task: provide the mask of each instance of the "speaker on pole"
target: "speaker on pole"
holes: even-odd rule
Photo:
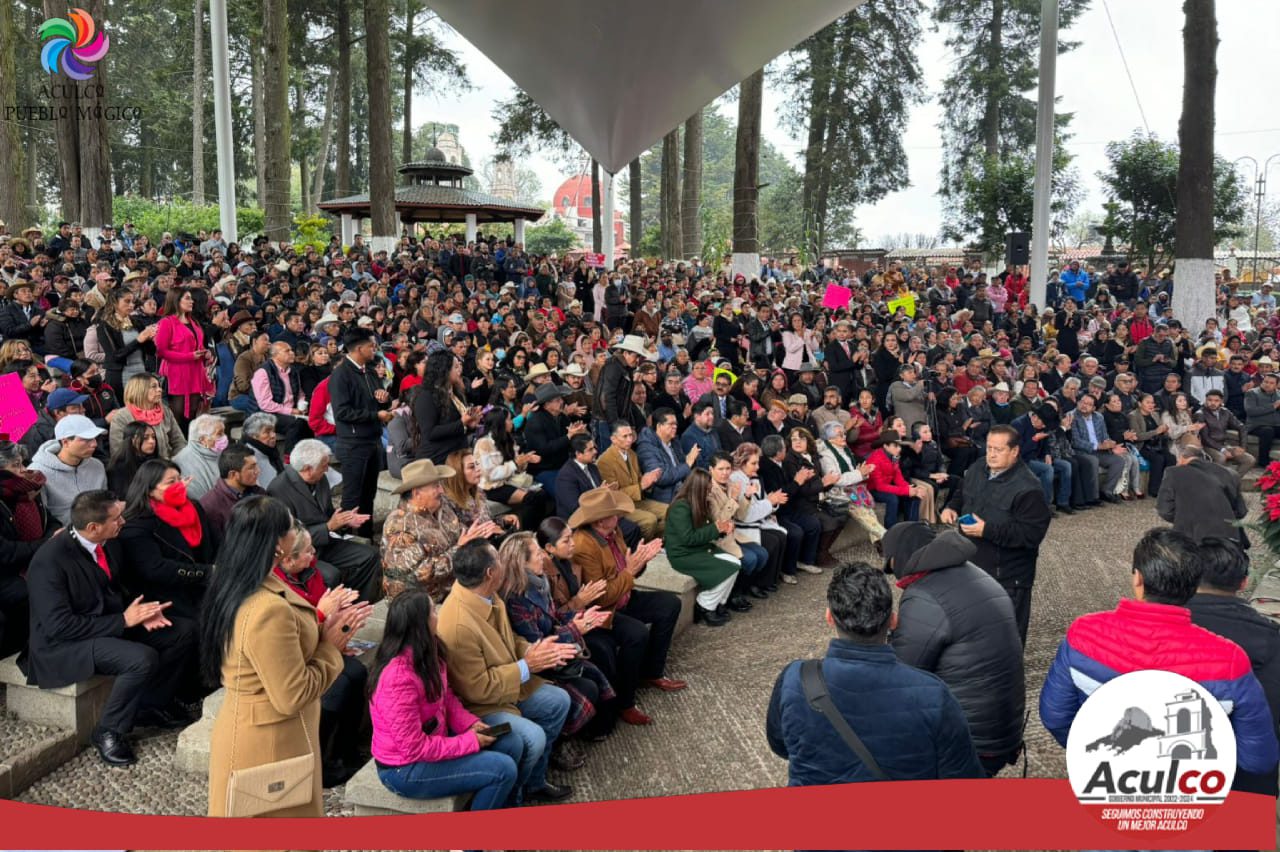
[[[1011,232],[1006,235],[1006,262],[1015,266],[1028,265],[1030,260],[1030,234],[1026,232]]]

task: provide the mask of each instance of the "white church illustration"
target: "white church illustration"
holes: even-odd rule
[[[1175,695],[1174,700],[1166,703],[1165,726],[1166,733],[1158,739],[1159,756],[1178,760],[1197,759],[1215,759],[1217,755],[1211,736],[1211,718],[1204,698],[1194,690]]]

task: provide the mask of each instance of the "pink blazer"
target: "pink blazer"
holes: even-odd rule
[[[386,666],[380,676],[369,706],[373,731],[371,752],[377,761],[390,766],[403,766],[419,762],[439,762],[472,754],[480,750],[479,740],[470,729],[479,719],[466,710],[449,688],[445,666],[441,667],[442,696],[433,702],[427,699],[423,683],[414,671],[410,648]],[[436,722],[431,734],[424,733],[423,725],[432,720]]]
[[[213,393],[205,362],[196,359],[196,352],[204,347],[203,331],[197,321],[193,320],[190,326],[185,325],[175,316],[162,317],[159,322],[154,340],[160,363],[158,373],[167,379],[167,393],[174,395]]]

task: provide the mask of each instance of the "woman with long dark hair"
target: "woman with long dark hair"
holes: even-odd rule
[[[122,287],[111,291],[106,298],[106,302],[97,315],[95,325],[98,344],[104,355],[103,365],[107,384],[121,393],[126,382],[134,376],[154,369],[156,363],[155,348],[152,342],[159,327],[146,324],[134,316],[135,296],[131,291]]]
[[[187,495],[187,483],[176,464],[166,459],[151,459],[140,466],[126,494],[124,515],[125,523],[116,542],[123,556],[122,583],[128,589],[155,595],[157,600],[173,600],[172,613],[184,618],[197,618],[218,549],[214,533],[205,516],[203,508]]]
[[[368,620],[369,605],[357,604],[340,609],[320,623],[316,608],[273,573],[273,569],[293,548],[293,520],[286,506],[272,497],[256,496],[240,501],[232,511],[223,548],[203,607],[200,630],[203,675],[209,683],[221,682],[227,693],[213,726],[210,749],[208,814],[215,817],[229,814],[228,784],[232,772],[309,754],[315,759],[310,801],[263,815],[277,817],[317,817],[323,814],[321,753],[318,745],[321,696],[334,684],[343,668],[343,653],[350,638]]]
[[[712,478],[706,470],[694,469],[685,480],[668,511],[664,537],[664,544],[672,569],[695,579],[698,585],[694,614],[694,622],[704,622],[709,626],[721,626],[729,620],[728,604],[741,564],[740,559],[723,550],[716,544],[721,538],[734,532],[734,522],[730,519],[715,520],[711,499]]]
[[[369,677],[369,708],[373,729],[372,750],[381,782],[392,792],[410,798],[437,798],[473,792],[470,810],[488,810],[516,804],[512,797],[524,748],[520,736],[493,737],[478,733],[488,726],[465,708],[448,685],[446,648],[436,637],[437,613],[429,595],[422,589],[410,588],[390,600],[382,639],[376,651]]]
[[[462,400],[462,363],[451,351],[435,351],[428,356],[423,382],[414,393],[412,408],[412,433],[415,447],[414,459],[431,459],[435,464],[443,464],[451,452],[467,446],[470,433],[479,422],[479,410],[467,407]]]
[[[112,491],[118,495],[126,494],[130,485],[142,464],[150,460],[158,458],[158,441],[155,427],[143,422],[135,420],[126,424],[123,428],[123,438],[120,444],[112,453],[107,466],[108,484]]]
[[[167,294],[154,340],[159,362],[159,375],[167,380],[168,402],[178,420],[180,428],[184,431],[191,420],[204,410],[207,396],[212,394],[213,386],[208,376],[207,365],[213,354],[206,346],[206,336],[200,317],[195,311],[194,292],[182,287],[173,287]]]
[[[481,423],[482,436],[475,444],[475,457],[480,469],[481,478],[478,484],[486,499],[507,505],[518,518],[520,529],[532,529],[551,513],[551,501],[549,496],[526,470],[529,463],[540,461],[538,454],[519,452],[512,437],[513,420],[508,409],[498,406],[489,409],[483,416]]]

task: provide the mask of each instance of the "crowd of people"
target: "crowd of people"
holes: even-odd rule
[[[841,565],[831,583],[831,619],[851,658],[887,657],[941,677],[944,687],[903,674],[940,713],[967,723],[948,748],[957,773],[998,772],[1022,752],[1023,660],[1038,551],[1054,517],[1156,495],[1159,513],[1194,542],[1227,537],[1242,548],[1240,479],[1256,462],[1243,445],[1254,434],[1265,464],[1280,425],[1276,304],[1269,283],[1247,298],[1222,274],[1216,316],[1184,324],[1169,314],[1171,280],[1116,264],[1095,272],[1073,263],[1052,277],[1044,311],[1031,303],[1024,271],[873,265],[863,273],[768,260],[749,276],[703,262],[622,261],[607,270],[567,258],[531,257],[508,239],[404,236],[390,252],[332,241],[325,251],[269,243],[227,244],[218,232],[158,239],[107,226],[94,241],[67,223],[0,241],[0,376],[15,373],[36,415],[35,424],[0,445],[0,651],[18,651],[32,684],[58,688],[98,672],[117,676],[92,742],[108,764],[133,764],[133,728],[190,724],[211,688],[228,690],[214,729],[210,813],[239,813],[227,790],[240,772],[272,757],[315,753],[315,797],[282,815],[319,814],[321,787],[341,783],[372,757],[385,786],[408,797],[470,792],[474,809],[565,799],[572,791],[547,771],[572,772],[617,723],[648,726],[641,689],[684,690],[665,668],[681,605],[677,595],[636,585],[658,555],[697,584],[694,622],[716,629],[837,563],[831,549],[845,532],[871,540],[905,593],[896,630],[884,614],[885,576]],[[367,669],[352,639],[380,598],[391,598],[382,638]],[[382,470],[391,471],[397,502],[378,529],[373,507]],[[796,759],[781,707],[770,708],[770,744]],[[821,307],[830,283],[853,292],[847,308]],[[954,647],[941,650],[931,624],[950,620]],[[785,674],[774,704],[800,687]]]

